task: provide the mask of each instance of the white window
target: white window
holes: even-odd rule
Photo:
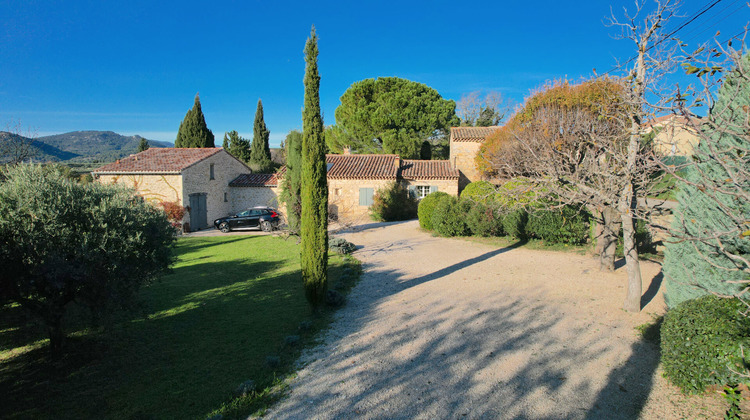
[[[430,186],[419,185],[421,186],[416,186],[416,198],[420,200],[430,194],[431,190]]]

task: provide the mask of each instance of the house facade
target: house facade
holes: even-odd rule
[[[97,181],[106,184],[122,184],[135,189],[138,194],[154,204],[161,202],[174,202],[188,208],[183,223],[188,230],[197,230],[210,226],[213,219],[225,216],[231,212],[234,204],[230,182],[243,174],[252,173],[249,167],[220,148],[151,148],[142,152],[117,161],[94,170],[92,174]]]
[[[449,161],[452,168],[459,171],[460,178],[459,183],[459,191],[471,182],[477,181],[483,179],[481,174],[476,168],[475,158],[486,138],[500,128],[499,126],[492,126],[488,127],[451,127],[450,134],[450,154]]]
[[[675,115],[666,115],[647,122],[645,133],[648,134],[654,130],[658,130],[653,140],[654,153],[658,156],[664,157],[677,156],[688,156],[692,155],[699,142],[699,138],[696,132],[688,126],[688,121],[684,117]]]

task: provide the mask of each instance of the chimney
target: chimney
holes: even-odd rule
[[[349,146],[344,146],[343,149],[343,155],[350,155],[351,153],[351,147]]]
[[[395,162],[395,166],[396,170],[399,170],[401,167],[401,161],[400,156],[397,155],[394,162]]]

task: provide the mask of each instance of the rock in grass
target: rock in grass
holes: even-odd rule
[[[279,366],[280,364],[280,358],[277,356],[267,356],[266,359],[266,364],[271,368],[275,368]]]
[[[344,304],[344,296],[339,292],[335,290],[328,290],[326,293],[326,305],[333,307],[338,307]]]
[[[255,389],[255,382],[252,380],[247,380],[240,384],[235,391],[235,397],[244,397],[251,394]]]
[[[286,336],[284,340],[286,345],[291,346],[295,346],[299,343],[300,339],[301,338],[297,335],[288,335],[290,336]]]

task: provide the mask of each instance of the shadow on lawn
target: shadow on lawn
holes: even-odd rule
[[[35,349],[0,362],[0,418],[130,418],[134,416],[148,418],[194,417],[210,411],[219,402],[227,400],[236,385],[251,377],[259,383],[273,380],[273,371],[265,365],[265,356],[280,352],[285,335],[296,331],[298,323],[309,313],[299,278],[300,270],[290,270],[263,278],[259,273],[273,273],[282,262],[259,262],[228,261],[202,263],[198,271],[195,266],[179,268],[161,281],[143,291],[144,313],[127,315],[109,328],[84,331],[66,341],[66,354],[60,363],[48,363],[46,348]],[[15,347],[14,341],[20,337],[23,345],[30,336],[14,333],[0,336],[4,347]]]

